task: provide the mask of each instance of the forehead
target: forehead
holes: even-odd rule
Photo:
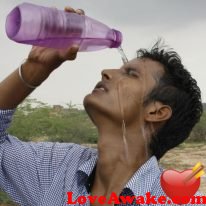
[[[136,69],[140,74],[145,75],[149,75],[161,77],[164,73],[164,69],[162,64],[156,61],[146,58],[136,58],[129,61],[127,66]]]

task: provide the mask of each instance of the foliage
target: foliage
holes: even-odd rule
[[[57,105],[52,107],[48,105],[42,103],[35,100],[28,99],[24,103],[20,105],[14,116],[11,127],[8,130],[10,134],[12,134],[25,141],[38,140],[42,140],[64,142],[87,143],[96,143],[97,139],[97,132],[91,121],[84,110],[76,108],[75,105],[69,104],[68,103],[67,108]]]
[[[7,206],[13,206],[17,205],[13,203],[10,199],[4,192],[0,191],[0,206],[1,206],[2,203],[2,206],[4,205]]]
[[[190,141],[206,141],[206,110],[205,110],[201,118],[200,122],[196,125],[191,133],[190,137],[189,138]]]

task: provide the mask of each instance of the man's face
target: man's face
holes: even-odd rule
[[[133,59],[119,69],[108,69],[102,71],[102,80],[95,88],[92,93],[86,96],[84,100],[84,105],[86,110],[92,119],[95,124],[97,118],[102,115],[115,121],[121,121],[123,118],[127,124],[133,123],[143,116],[143,103],[145,98],[150,91],[155,87],[158,82],[159,78],[163,75],[164,70],[162,65],[155,61],[148,59]]]

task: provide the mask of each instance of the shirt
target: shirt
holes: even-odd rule
[[[21,141],[15,137],[7,133],[6,130],[8,128],[15,110],[0,110],[0,188],[7,192],[14,201],[23,206],[66,206],[68,197],[66,192],[73,192],[73,200],[77,199],[80,196],[85,196],[89,195],[88,186],[91,175],[94,170],[98,157],[98,150],[71,143],[56,143],[42,142],[38,143]],[[160,177],[163,171],[159,166],[156,157],[153,156],[139,168],[127,183],[122,191],[121,195],[127,195],[144,196],[148,192],[157,197],[157,198],[163,195],[166,196],[160,185]],[[84,205],[90,205],[88,200]],[[154,204],[158,206],[163,204]],[[134,204],[126,204],[130,206]]]

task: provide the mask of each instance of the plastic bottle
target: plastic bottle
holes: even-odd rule
[[[74,44],[80,45],[80,51],[91,51],[98,50],[106,48],[118,48],[121,44],[122,40],[122,36],[121,32],[110,28],[104,24],[98,21],[86,16],[80,15],[59,10],[55,8],[49,8],[28,3],[23,3],[13,9],[8,15],[6,21],[6,32],[8,37],[13,40],[20,43],[29,44],[39,46],[63,49],[68,47]]]

